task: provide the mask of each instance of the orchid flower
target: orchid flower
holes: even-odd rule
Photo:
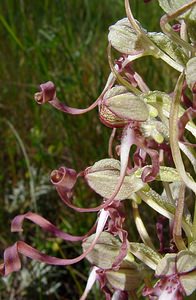
[[[145,288],[143,294],[145,296],[150,296],[150,299],[154,299],[163,300],[167,299],[170,300],[182,300],[184,295],[190,295],[194,291],[196,284],[196,254],[188,250],[184,250],[179,252],[178,254],[166,254],[164,258],[160,261],[156,269],[155,273],[156,277],[160,278],[153,288]]]

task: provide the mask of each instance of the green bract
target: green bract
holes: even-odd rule
[[[160,33],[153,32],[149,32],[147,35],[159,48],[160,49],[168,55],[174,60],[179,63],[183,65],[185,65],[188,60],[188,59],[187,55],[183,52],[182,48],[172,41],[168,36],[164,34],[159,32]]]
[[[166,13],[171,13],[175,11],[184,5],[189,3],[192,1],[190,0],[158,0],[159,2],[159,4]],[[179,15],[179,19],[186,18],[184,19],[193,20],[195,21],[196,17],[196,7],[193,7],[186,12],[180,16]]]
[[[131,253],[135,256],[145,264],[149,267],[154,270],[156,269],[157,265],[160,261],[161,260],[161,256],[156,253],[158,252],[156,252],[148,246],[142,243],[136,243],[132,242],[129,244],[130,248],[129,249]]]

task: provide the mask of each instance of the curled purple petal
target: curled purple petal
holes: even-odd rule
[[[20,257],[19,259],[19,254],[21,254],[31,259],[46,263],[46,264],[64,266],[74,264],[80,261],[85,258],[88,253],[93,249],[99,237],[103,230],[108,217],[108,212],[104,211],[102,211],[102,216],[100,213],[100,216],[98,220],[96,232],[95,237],[90,246],[90,247],[85,250],[82,254],[75,258],[71,259],[64,259],[51,256],[45,254],[32,247],[26,243],[22,241],[18,241],[12,246],[8,248],[4,251],[4,264],[0,264],[0,271],[2,275],[6,276],[13,272],[20,270],[21,266]]]
[[[65,167],[61,167],[57,170],[53,170],[51,173],[51,176],[50,176],[52,184],[53,184],[57,187],[62,187],[66,190],[68,191],[72,190],[76,182],[77,178],[77,174],[75,170],[74,169],[70,169]]]
[[[39,104],[43,104],[51,101],[56,98],[56,88],[53,82],[49,81],[40,85],[40,92],[36,93],[34,97],[35,97],[36,102]]]

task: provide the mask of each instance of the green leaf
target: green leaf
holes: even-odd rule
[[[151,248],[148,246],[142,243],[136,243],[133,242],[129,243],[130,247],[129,249],[132,254],[134,255],[145,264],[154,270],[156,269],[157,265],[161,259],[161,256]]]
[[[123,119],[133,120],[140,121],[144,121],[148,119],[149,113],[148,108],[146,104],[141,97],[135,95],[131,93],[123,93],[125,94],[116,95],[112,97],[105,100],[105,105],[115,114],[119,117]]]
[[[117,185],[119,179],[120,173],[120,161],[113,159],[104,159],[97,162],[91,167],[88,168],[86,172],[85,177],[90,187],[97,193],[106,198],[110,198]],[[119,200],[130,199],[132,194],[137,191],[144,187],[144,184],[140,178],[136,177],[134,173],[128,176],[125,176],[124,180],[119,192],[115,198],[115,199]]]
[[[146,34],[159,48],[174,60],[180,64],[184,65],[187,63],[188,59],[187,55],[184,52],[181,47],[180,47],[175,43],[166,35],[162,33],[150,32]]]
[[[196,57],[192,57],[194,58],[191,58],[188,62],[186,66],[186,79],[187,83],[191,90],[195,89],[196,91]]]

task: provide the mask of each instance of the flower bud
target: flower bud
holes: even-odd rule
[[[102,269],[108,269],[112,268],[112,266],[116,258],[119,254],[121,245],[121,242],[111,234],[107,232],[102,232],[96,244],[91,252],[87,254],[86,258],[90,261],[91,264],[96,266]],[[92,242],[94,239],[95,234],[94,234],[87,238],[87,239],[83,244],[83,251],[87,250],[90,246]]]
[[[143,99],[129,92],[128,93],[124,93],[119,95],[116,95],[110,98],[107,98],[104,103],[108,109],[118,117],[122,118],[122,119],[130,121],[130,120],[137,121],[146,121],[149,115],[148,107],[147,106]]]
[[[114,128],[123,127],[131,121],[146,121],[149,115],[148,107],[141,97],[135,95],[127,91],[125,87],[119,86],[115,86],[108,91],[105,95],[99,107],[99,116],[101,121],[107,126]]]
[[[128,121],[119,117],[114,113],[110,110],[109,110],[105,104],[105,100],[114,96],[122,94],[127,92],[127,89],[123,86],[117,85],[107,91],[104,96],[102,101],[99,106],[99,117],[101,122],[108,127],[113,128],[120,128],[125,126],[128,122]]]
[[[118,183],[120,175],[120,161],[113,159],[104,159],[97,162],[91,167],[87,168],[85,172],[85,178],[88,184],[95,192],[108,199],[110,198]],[[120,189],[115,199],[118,200],[122,200],[131,198],[132,194],[137,191],[144,187],[144,182],[138,177],[136,177],[134,173],[130,175],[125,176],[124,180]]]
[[[142,267],[142,270],[139,265],[134,262],[130,263],[126,263],[123,267],[120,267],[120,269],[116,271],[112,270],[106,271],[106,277],[108,282],[113,288],[117,290],[130,291],[136,289],[140,285],[142,280],[145,273]]]
[[[108,39],[112,46],[118,51],[124,54],[135,54],[144,50],[144,48],[141,41],[141,38],[139,37],[131,26],[130,21],[129,23],[128,18],[123,18],[117,22],[113,25],[109,27],[109,32]]]

